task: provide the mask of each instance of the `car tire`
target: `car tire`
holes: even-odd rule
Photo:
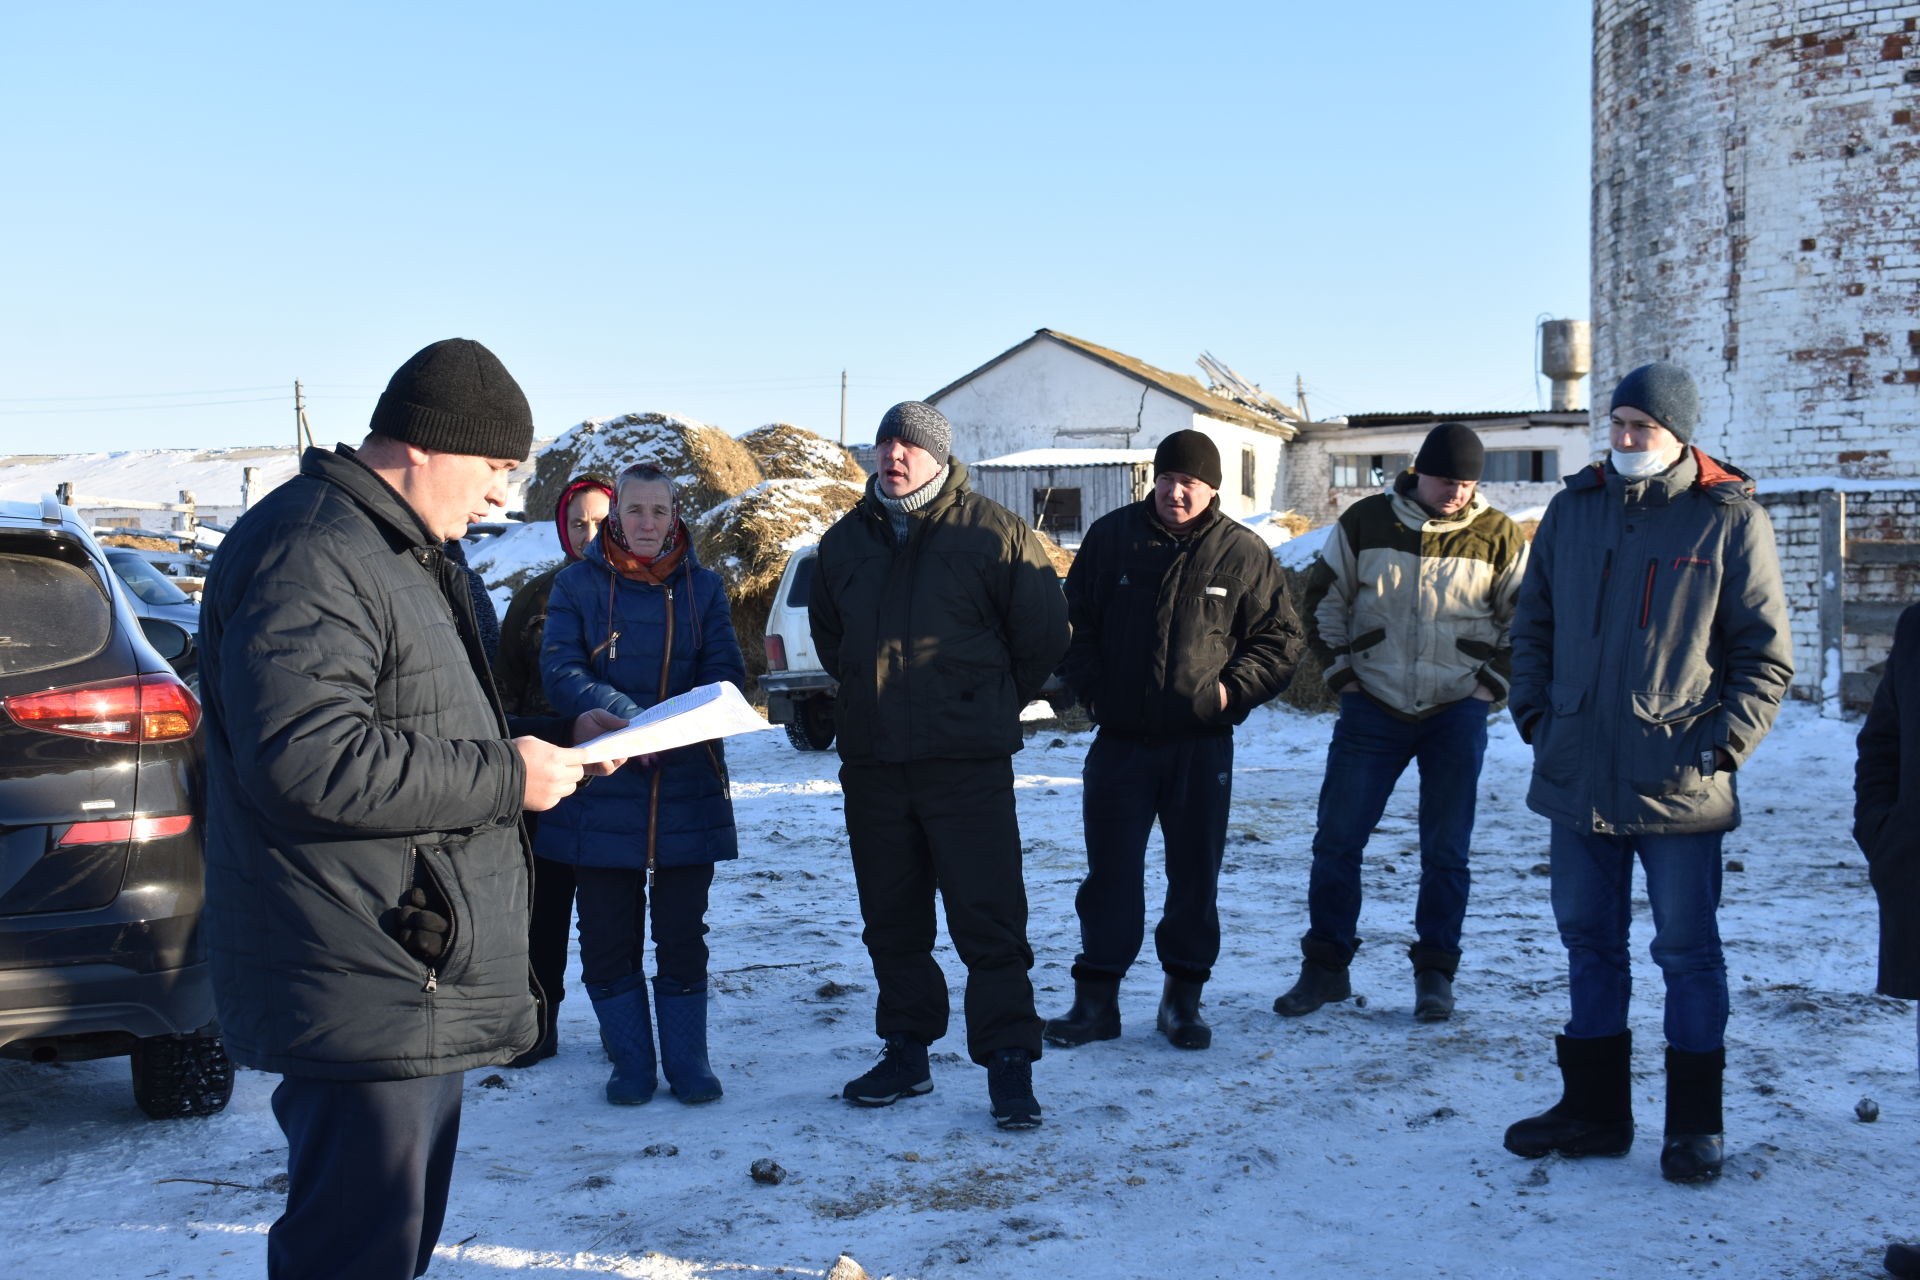
[[[137,1105],[150,1119],[213,1115],[226,1108],[233,1089],[233,1066],[219,1036],[160,1036],[138,1040],[131,1054],[132,1088]]]
[[[796,701],[793,708],[794,719],[785,725],[788,740],[795,749],[803,751],[825,751],[832,746],[835,736],[832,701],[823,697],[811,697]]]

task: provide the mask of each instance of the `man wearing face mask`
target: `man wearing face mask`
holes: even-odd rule
[[[948,983],[934,956],[936,889],[944,905],[949,935],[968,972],[965,1004],[968,1056],[987,1069],[992,1116],[1001,1128],[1030,1129],[1042,1123],[1031,1080],[1031,1063],[1040,1056],[1042,1024],[1035,1012],[1011,756],[1024,744],[1018,714],[1037,694],[1068,644],[1066,606],[1053,568],[1028,524],[970,489],[966,465],[950,456],[951,424],[934,406],[913,400],[890,408],[877,431],[878,466],[865,495],[821,540],[809,609],[812,634],[824,669],[838,680],[835,710],[849,844],[878,994],[875,1028],[886,1044],[877,1066],[845,1086],[842,1097],[858,1106],[880,1106],[931,1091],[928,1046],[948,1029]]]
[[[1386,492],[1363,499],[1344,512],[1308,575],[1305,602],[1309,638],[1340,704],[1320,795],[1308,895],[1310,921],[1299,979],[1272,1007],[1293,1018],[1350,996],[1349,963],[1358,948],[1362,855],[1405,767],[1418,761],[1421,877],[1408,956],[1414,973],[1416,1020],[1450,1019],[1470,882],[1469,853],[1490,703],[1506,694],[1510,652],[1507,633],[1528,547],[1519,527],[1476,490],[1484,469],[1484,446],[1474,430],[1455,421],[1434,426],[1408,470]]]
[[[1200,1014],[1200,997],[1221,947],[1216,897],[1230,810],[1234,727],[1287,686],[1301,647],[1301,631],[1270,549],[1245,526],[1221,513],[1216,494],[1223,474],[1218,449],[1206,434],[1188,428],[1168,435],[1156,448],[1154,493],[1093,522],[1065,582],[1073,634],[1065,664],[1066,681],[1101,729],[1084,763],[1083,814],[1088,873],[1075,899],[1083,946],[1072,970],[1076,1000],[1070,1012],[1047,1023],[1048,1042],[1066,1047],[1119,1037],[1118,989],[1144,942],[1146,847],[1157,819],[1165,847],[1166,899],[1153,940],[1164,978],[1157,1028],[1176,1048],[1209,1048],[1212,1030]]]
[[[1536,534],[1513,625],[1512,716],[1535,754],[1528,806],[1551,820],[1551,899],[1568,962],[1571,1015],[1556,1043],[1564,1093],[1552,1108],[1508,1128],[1505,1147],[1521,1156],[1625,1154],[1632,1143],[1629,936],[1633,859],[1642,863],[1655,929],[1651,951],[1665,978],[1666,1110],[1661,1170],[1670,1181],[1716,1178],[1723,1162],[1722,1083],[1729,988],[1717,925],[1724,834],[1740,822],[1736,774],[1769,730],[1792,676],[1791,643],[1772,529],[1749,478],[1691,445],[1700,401],[1690,375],[1673,364],[1654,363],[1628,373],[1611,397],[1611,458],[1568,477]]]

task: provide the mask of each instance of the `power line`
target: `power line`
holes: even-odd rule
[[[10,416],[116,412],[141,412],[152,413],[183,408],[225,405],[266,403],[284,400],[284,396],[274,396],[245,399],[191,402],[149,405],[103,406],[88,408],[47,409],[0,409],[0,415]]]
[[[276,390],[278,385],[196,390],[192,391],[124,393],[108,395],[47,397],[0,397],[0,403],[66,403],[87,401],[137,399],[148,399],[203,395],[223,395],[250,392]]]

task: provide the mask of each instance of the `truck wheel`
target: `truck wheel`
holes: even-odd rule
[[[794,719],[785,725],[788,740],[795,749],[803,751],[824,751],[832,746],[834,739],[833,706],[831,700],[821,697],[813,697],[797,701],[794,706]]]
[[[138,1040],[131,1054],[132,1086],[136,1102],[146,1115],[154,1119],[216,1114],[226,1107],[233,1088],[233,1066],[219,1036],[159,1036]]]

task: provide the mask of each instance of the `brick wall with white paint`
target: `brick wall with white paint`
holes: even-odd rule
[[[1773,0],[1596,0],[1594,11],[1592,286],[1595,440],[1602,441],[1608,392],[1622,374],[1647,360],[1670,359],[1690,369],[1700,386],[1704,410],[1695,443],[1761,477],[1915,478],[1920,490],[1920,4],[1849,0],[1797,4]],[[1800,688],[1815,680],[1817,521],[1811,501],[1771,499],[1794,611]],[[1881,538],[1920,538],[1920,491],[1861,497],[1849,520],[1885,526]],[[1849,594],[1868,597],[1901,587],[1888,573],[1851,570]],[[1852,670],[1884,656],[1885,637],[1850,637],[1845,661]]]

